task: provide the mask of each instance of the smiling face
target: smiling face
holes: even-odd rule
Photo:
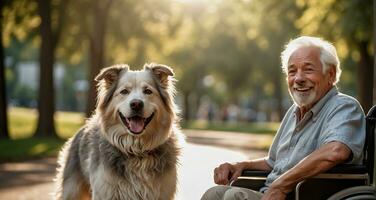
[[[145,64],[144,69],[140,71],[131,71],[127,65],[117,65],[102,69],[95,80],[98,81],[98,102],[95,115],[92,118],[91,122],[99,126],[102,134],[109,142],[125,153],[141,153],[155,148],[167,140],[177,120],[176,111],[176,106],[173,100],[175,91],[173,73],[172,69],[165,65],[150,63],[152,64]]]
[[[153,119],[156,112],[163,112],[160,108],[163,103],[160,96],[156,86],[154,82],[150,72],[146,71],[128,71],[119,80],[117,89],[115,90],[113,102],[117,102],[117,108],[120,120],[126,129],[132,134],[141,134]]]
[[[301,47],[292,54],[288,62],[287,77],[288,89],[290,94],[294,101],[299,107],[305,111],[307,111],[327,93],[333,86],[335,75],[335,68],[331,67],[330,66],[326,72],[323,71],[323,67],[320,58],[320,50],[315,47]]]

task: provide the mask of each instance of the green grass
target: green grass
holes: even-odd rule
[[[21,139],[30,138],[33,134],[36,128],[37,118],[37,112],[35,109],[19,108],[11,107],[8,112],[9,122],[9,129],[12,139]],[[65,139],[70,137],[83,125],[84,121],[84,116],[82,113],[68,112],[55,112],[55,127],[59,137]]]
[[[71,137],[83,124],[84,120],[84,116],[82,113],[64,112],[56,112],[55,117],[55,126],[58,136],[62,139],[54,138],[32,138],[33,134],[36,128],[37,118],[37,112],[35,109],[17,108],[12,107],[8,109],[9,124],[9,128],[11,139],[9,140],[0,140],[0,162],[15,161],[52,156],[56,156],[67,138]]]
[[[60,139],[56,138],[34,138],[32,137],[36,127],[37,119],[37,112],[35,109],[19,108],[12,107],[8,109],[10,140],[0,140],[0,162],[15,161],[51,156],[56,156],[61,147],[64,143],[66,139],[74,135],[84,123],[84,116],[82,113],[68,112],[56,112],[55,116],[56,130]],[[249,133],[264,134],[275,134],[280,123],[230,123],[198,121],[191,121],[182,124],[182,128],[189,129],[207,130],[228,131]]]
[[[36,127],[37,113],[37,111],[33,109],[17,108],[9,108],[8,113],[9,127],[10,135],[12,139],[18,139],[31,137]]]
[[[280,123],[269,122],[265,123],[253,123],[239,122],[235,123],[215,122],[211,122],[199,120],[195,121],[190,121],[182,123],[182,128],[186,129],[207,130],[225,131],[238,132],[246,133],[261,134],[269,134],[274,135],[277,131],[280,124]]]
[[[56,127],[58,134],[61,138],[69,138],[77,132],[81,127],[84,123],[85,119],[83,113],[71,112],[57,112],[55,118],[56,116]]]
[[[57,156],[58,153],[65,141],[65,140],[54,138],[25,138],[27,139],[5,140],[0,140],[0,162],[18,161],[38,158],[54,156]]]

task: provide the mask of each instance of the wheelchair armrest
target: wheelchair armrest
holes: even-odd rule
[[[332,168],[325,172],[323,173],[332,174],[360,174],[367,173],[367,169],[365,165],[349,164],[340,164]],[[241,176],[244,177],[267,177],[268,175],[271,171],[255,170],[244,170]]]
[[[263,187],[267,176],[270,172],[270,171],[250,170],[245,170],[241,173],[243,174],[236,180],[234,181],[229,185],[233,186],[247,188],[258,191],[261,187]]]
[[[365,165],[347,164],[341,164],[339,165],[338,165],[325,172],[327,174],[363,174],[367,173],[367,169]]]
[[[250,177],[267,177],[268,175],[271,171],[254,170],[253,170],[245,170],[243,171],[241,176]]]
[[[241,173],[243,174],[236,180],[234,181],[229,185],[233,186],[246,188],[258,191],[263,187],[265,186],[266,177],[268,176],[271,171],[253,170],[245,170]],[[295,199],[294,195],[295,193],[291,192],[293,193],[289,193],[286,198],[288,200],[293,200]]]
[[[344,164],[340,164],[325,172],[315,177],[313,177],[301,182],[297,186],[296,191],[289,194],[292,200],[293,198],[291,196],[296,195],[296,198],[301,199],[322,199],[327,198],[335,192],[337,192],[345,188],[350,187],[356,185],[365,185],[368,181],[367,169],[365,165]],[[244,170],[239,178],[231,183],[231,186],[234,186],[252,189],[257,191],[264,186],[264,183],[270,171],[250,170]],[[324,191],[318,192],[314,192],[319,188]]]
[[[365,165],[341,164],[334,167],[326,172],[305,180],[297,184],[295,191],[295,195],[296,199],[312,200],[317,199],[326,199],[335,193],[340,191],[344,189],[356,186],[369,185],[369,175],[367,169]]]

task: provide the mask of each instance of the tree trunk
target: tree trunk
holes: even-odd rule
[[[90,35],[90,44],[89,54],[90,58],[89,75],[89,87],[87,103],[86,116],[89,117],[95,109],[97,97],[96,84],[94,80],[95,77],[99,72],[102,67],[104,67],[104,59],[105,55],[104,46],[105,35],[107,16],[108,18],[108,13],[112,0],[106,0],[108,1],[100,0],[96,0],[95,3],[93,13],[93,26],[92,35]]]
[[[40,64],[40,69],[38,102],[38,106],[39,116],[35,136],[41,137],[44,136],[56,136],[55,126],[54,125],[55,98],[53,76],[54,55],[55,43],[51,25],[51,1],[38,0],[39,12],[41,19],[40,32],[42,40],[41,39],[40,58],[39,56]]]
[[[368,41],[363,41],[359,43],[360,59],[360,61],[358,67],[358,82],[359,100],[366,114],[371,107],[373,103],[373,74],[374,72],[372,56],[368,54],[367,48],[369,43]]]
[[[66,11],[66,7],[69,1],[70,0],[64,0],[60,1],[56,26],[55,31],[54,32],[52,26],[51,13],[52,9],[51,0],[38,0],[38,11],[41,18],[40,31],[41,37],[40,58],[39,56],[40,64],[39,91],[38,94],[38,110],[39,114],[36,132],[35,131],[35,136],[39,137],[43,137],[47,136],[52,137],[57,137],[54,121],[55,104],[54,75],[55,50],[62,31],[62,29],[65,19],[64,14]]]
[[[0,60],[1,58],[0,65],[0,138],[9,138],[8,124],[7,111],[7,105],[6,90],[5,69],[5,65],[4,60],[5,60],[3,43],[2,39],[2,35],[3,29],[2,30],[3,24],[3,16],[1,12],[0,14]],[[0,4],[0,11],[2,11],[4,7],[5,2],[1,1]]]

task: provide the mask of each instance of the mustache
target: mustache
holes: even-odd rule
[[[309,83],[294,83],[292,87],[297,89],[304,88],[313,87],[313,85]]]

